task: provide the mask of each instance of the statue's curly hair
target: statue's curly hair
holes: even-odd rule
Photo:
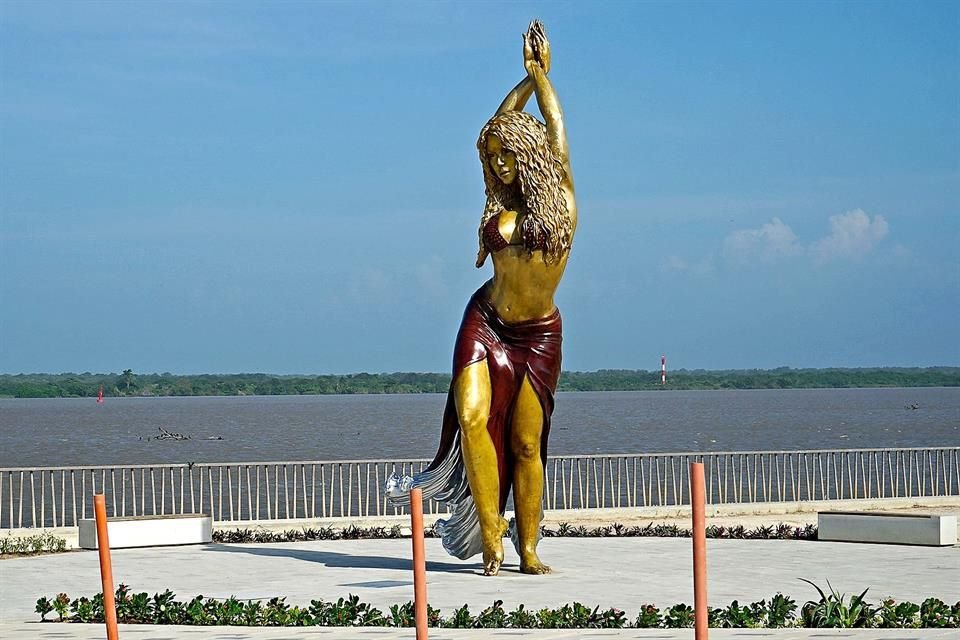
[[[488,253],[483,241],[483,228],[491,218],[505,209],[525,214],[521,227],[524,244],[532,252],[532,246],[545,246],[544,257],[547,262],[556,261],[571,248],[573,229],[572,219],[561,185],[564,173],[563,165],[551,149],[545,125],[530,114],[520,111],[507,111],[492,118],[482,129],[477,143],[484,175],[486,202],[479,229],[479,249],[476,266],[482,266]],[[503,147],[515,155],[517,163],[517,179],[507,186],[493,172],[487,159],[486,144],[489,134],[494,134],[503,142]]]

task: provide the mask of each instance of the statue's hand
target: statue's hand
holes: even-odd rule
[[[530,73],[534,67],[540,67],[535,57],[530,39],[529,33],[525,33],[523,36],[523,44],[524,66],[528,73]]]
[[[549,42],[546,37],[544,27],[538,20],[533,20],[527,30],[523,37],[524,41],[524,65],[529,74],[531,70],[531,65],[536,65],[540,67],[544,73],[549,73],[550,67],[550,51]]]

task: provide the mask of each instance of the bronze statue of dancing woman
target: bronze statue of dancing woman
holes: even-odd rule
[[[470,299],[455,343],[453,373],[437,455],[426,471],[412,478],[394,478],[387,489],[396,504],[406,503],[405,491],[412,486],[422,486],[425,497],[448,502],[453,510],[450,518],[436,525],[448,552],[463,559],[482,552],[485,575],[497,575],[504,558],[502,538],[509,529],[520,558],[520,571],[539,575],[551,571],[537,555],[542,509],[547,442],[561,362],[561,319],[553,299],[568,260],[577,220],[577,213],[562,111],[549,78],[550,50],[541,24],[534,21],[524,36],[523,56],[526,76],[510,91],[491,120],[483,128],[477,141],[486,188],[486,205],[480,222],[478,268],[491,256],[494,275]],[[533,93],[546,123],[521,110]],[[511,486],[516,517],[515,526],[509,526],[503,516]]]

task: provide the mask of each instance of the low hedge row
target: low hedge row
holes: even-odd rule
[[[213,532],[213,541],[225,543],[267,543],[321,540],[388,539],[406,537],[401,526],[367,528],[351,525],[344,528],[324,527],[295,529],[273,532],[261,529],[217,530]],[[562,523],[556,528],[542,527],[542,537],[690,537],[691,530],[672,525],[626,526],[620,523],[591,528]],[[709,526],[705,529],[708,538],[744,539],[783,539],[816,540],[817,528],[814,524],[801,527],[781,523],[774,526],[759,526],[753,529],[747,529],[741,525],[731,527]],[[65,539],[48,533],[41,533],[35,535],[20,537],[10,535],[0,536],[0,555],[31,555],[67,551]],[[425,530],[425,537],[437,537],[432,528]]]
[[[128,586],[121,584],[116,593],[117,616],[120,623],[145,624],[270,626],[359,626],[414,627],[414,604],[410,603],[392,605],[386,613],[360,600],[355,594],[333,601],[313,600],[305,607],[287,604],[285,598],[274,598],[265,603],[258,600],[242,601],[232,597],[224,600],[197,596],[186,602],[177,600],[174,593],[168,590],[150,597],[146,592],[131,593]],[[735,600],[728,607],[709,609],[709,626],[730,628],[789,627],[831,628],[844,627],[892,628],[955,628],[960,626],[960,601],[951,607],[937,598],[929,598],[918,604],[887,599],[876,605],[865,601],[866,592],[848,598],[830,588],[827,593],[815,585],[821,599],[809,601],[799,608],[793,599],[779,593],[769,599],[741,605]],[[636,618],[630,619],[623,610],[592,608],[576,602],[554,609],[530,610],[521,605],[509,612],[497,601],[474,616],[466,604],[445,618],[439,610],[428,606],[429,626],[453,628],[692,628],[695,618],[694,608],[682,603],[662,609],[652,604],[643,604]],[[102,622],[104,617],[103,593],[74,599],[62,592],[51,600],[45,596],[37,600],[36,610],[44,621],[49,613],[56,612],[60,621],[85,623]]]
[[[66,551],[66,539],[47,533],[43,533],[27,536],[14,536],[9,533],[0,537],[0,555],[34,555],[44,553],[54,553]]]
[[[266,543],[323,540],[380,539],[401,538],[405,535],[401,526],[364,528],[352,525],[344,528],[327,527],[292,529],[276,532],[260,529],[216,530],[213,534],[213,541],[227,543]],[[575,526],[568,523],[560,523],[557,528],[541,527],[542,537],[691,537],[691,530],[673,525],[664,525],[628,526],[618,523],[588,529],[584,526]],[[742,526],[725,527],[713,525],[706,527],[706,537],[711,538],[736,539],[778,539],[817,540],[817,525],[798,527],[781,523],[776,525],[764,526],[748,529]],[[425,529],[425,537],[437,537],[432,527]]]

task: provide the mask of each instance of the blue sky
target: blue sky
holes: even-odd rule
[[[960,365],[960,4],[948,2],[655,3],[19,2],[3,0],[0,17],[0,372],[118,371],[327,373],[449,370],[454,335],[467,298],[491,273],[473,268],[484,187],[474,145],[478,131],[523,72],[520,36],[531,16],[543,19],[553,46],[553,79],[565,110],[580,213],[578,236],[557,300],[565,323],[564,369],[655,369],[665,353],[672,368],[735,368]]]

